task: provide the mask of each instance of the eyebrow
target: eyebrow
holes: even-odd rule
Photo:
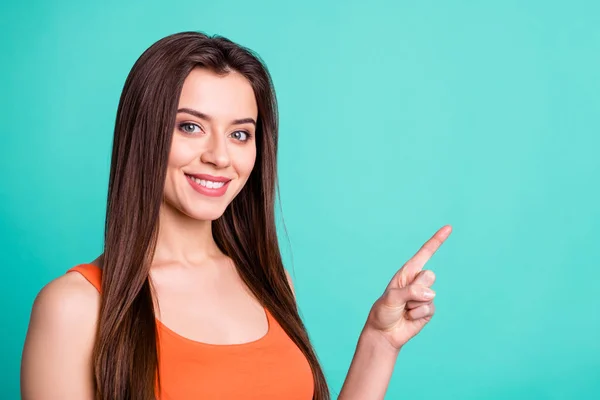
[[[203,119],[210,122],[212,121],[212,118],[206,114],[203,113],[193,109],[187,108],[182,108],[177,110],[178,113],[185,113],[196,116],[198,118]],[[236,124],[234,125],[242,124],[251,123],[255,125],[256,127],[256,121],[252,118],[243,118],[241,119],[236,119],[232,121],[231,120],[231,124]]]

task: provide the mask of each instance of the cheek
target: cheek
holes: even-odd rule
[[[254,167],[256,160],[256,150],[255,148],[238,155],[240,156],[236,157],[236,168],[240,174],[247,178],[251,173]]]
[[[193,150],[192,152],[189,146],[185,145],[174,136],[167,163],[167,168],[165,182],[165,193],[168,197],[174,194],[176,190],[175,187],[178,181],[181,177],[181,168],[190,163],[194,156]]]
[[[193,149],[189,146],[181,142],[177,136],[174,136],[172,145],[169,153],[168,166],[173,168],[177,168],[183,166],[187,164],[193,159],[194,155]]]

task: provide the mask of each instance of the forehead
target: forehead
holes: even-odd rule
[[[240,118],[252,117],[256,120],[258,111],[255,96],[250,82],[242,75],[234,70],[224,75],[219,75],[205,68],[194,68],[184,82],[178,108],[191,108],[208,115],[217,120],[229,120]]]

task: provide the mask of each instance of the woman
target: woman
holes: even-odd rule
[[[325,378],[298,313],[291,282],[283,266],[277,240],[274,217],[278,126],[276,98],[268,71],[254,53],[222,37],[209,37],[193,31],[167,36],[146,50],[134,65],[126,81],[117,112],[107,204],[104,251],[96,260],[77,266],[42,289],[34,303],[22,361],[22,395],[25,400],[50,399],[245,399],[330,399]],[[433,272],[422,271],[423,265],[450,233],[450,226],[442,228],[393,278],[383,295],[373,305],[339,398],[364,400],[383,398],[400,348],[428,322],[433,314]]]

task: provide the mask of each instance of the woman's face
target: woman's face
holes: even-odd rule
[[[202,68],[195,68],[187,77],[182,88],[167,168],[165,187],[165,202],[188,216],[200,220],[215,220],[223,214],[226,208],[241,190],[249,177],[256,159],[256,145],[255,136],[258,111],[254,93],[250,83],[243,75],[232,71],[226,75],[220,76],[209,70]]]

